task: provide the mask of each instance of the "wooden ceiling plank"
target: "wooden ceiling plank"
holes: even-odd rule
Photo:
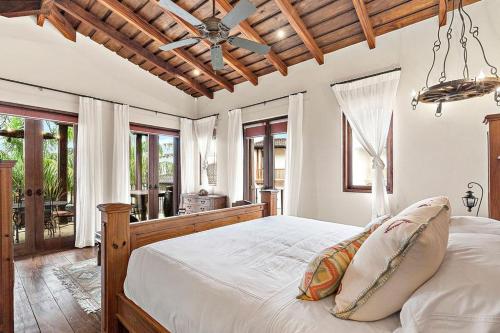
[[[243,64],[234,57],[230,53],[227,48],[226,45],[222,45],[223,51],[223,56],[226,62],[235,70],[239,73],[247,80],[255,86],[259,85],[258,84],[258,79],[256,75],[251,71]],[[176,23],[185,28],[188,32],[196,37],[201,37],[201,35],[197,29],[189,23],[167,10],[162,8],[166,14],[173,19]],[[208,40],[202,38],[202,43],[210,49],[212,45]]]
[[[115,13],[153,39],[162,44],[168,44],[174,41],[164,34],[125,5],[115,0],[97,0],[102,4]],[[216,82],[231,92],[234,92],[234,86],[227,80],[220,76],[208,66],[200,62],[189,52],[183,49],[176,49],[171,51],[172,52],[208,76]]]
[[[446,1],[448,0],[439,0],[439,16],[438,14],[439,22],[439,26],[441,27],[446,25],[447,23],[447,5]]]
[[[267,44],[265,40],[254,30],[246,20],[245,20],[240,23],[239,28],[242,33],[248,38],[258,43]],[[271,62],[282,75],[286,76],[288,73],[288,67],[272,49],[267,55],[266,53],[266,58]],[[227,0],[216,0],[217,8],[225,15],[234,8]]]
[[[375,35],[373,27],[365,5],[364,0],[352,0],[354,7],[358,17],[364,34],[370,49],[374,49],[376,46]]]
[[[36,15],[40,14],[42,10],[42,0],[10,0],[8,1],[0,1],[0,15],[7,17],[18,17]]]
[[[299,15],[289,0],[275,0],[275,2],[278,6],[287,19],[290,24],[302,40],[310,52],[316,60],[320,65],[324,64],[324,55],[315,40]]]
[[[213,93],[197,82],[189,78],[167,63],[159,57],[152,54],[146,50],[139,44],[106,24],[98,18],[70,0],[55,0],[55,5],[69,14],[91,26],[98,31],[106,35],[110,38],[121,44],[126,48],[147,60],[163,70],[172,74],[202,94],[211,99],[213,99]]]

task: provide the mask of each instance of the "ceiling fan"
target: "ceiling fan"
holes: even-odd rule
[[[257,11],[257,7],[247,0],[240,0],[237,4],[224,18],[220,19],[215,16],[215,0],[213,0],[213,15],[203,20],[198,19],[171,0],[160,0],[160,4],[168,10],[186,21],[195,27],[199,32],[201,37],[188,38],[180,40],[161,46],[160,49],[164,51],[169,51],[177,48],[189,46],[197,44],[203,39],[207,39],[212,43],[211,50],[211,58],[212,68],[216,71],[224,68],[223,52],[221,44],[227,41],[230,45],[243,48],[259,54],[267,54],[270,50],[270,46],[265,45],[242,38],[233,36],[229,36],[230,30]]]

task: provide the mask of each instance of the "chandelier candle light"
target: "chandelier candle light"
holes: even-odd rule
[[[442,116],[443,103],[463,100],[486,95],[494,92],[494,99],[497,105],[500,106],[500,81],[497,68],[491,64],[486,56],[485,50],[479,38],[479,28],[473,25],[471,17],[465,10],[463,6],[463,0],[452,0],[453,7],[451,20],[446,34],[447,42],[442,70],[437,84],[430,86],[429,83],[430,77],[434,69],[437,68],[436,58],[441,48],[443,43],[441,39],[441,25],[438,29],[438,36],[433,46],[433,62],[427,75],[426,86],[419,91],[412,93],[412,106],[414,111],[419,103],[437,103],[438,105],[435,115],[438,117]],[[453,24],[455,16],[459,16],[461,23],[461,33],[459,42],[463,50],[464,67],[463,68],[463,78],[449,80],[447,76],[447,62],[450,50],[453,28]],[[482,53],[484,61],[489,68],[490,75],[486,76],[482,71],[477,77],[471,78],[469,74],[467,45],[468,41],[468,34],[477,41]],[[448,0],[445,5],[448,6]]]

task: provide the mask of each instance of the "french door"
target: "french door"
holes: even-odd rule
[[[76,128],[73,124],[77,119],[70,116],[61,116],[45,114],[16,107],[10,107],[0,106],[0,111],[6,110],[11,114],[0,114],[0,159],[15,160],[16,164],[13,171],[13,206],[12,223],[15,255],[22,255],[74,246],[75,232],[75,194]],[[45,115],[50,116],[51,120],[37,118]]]
[[[132,215],[136,220],[141,221],[176,215],[179,201],[179,174],[180,170],[178,166],[179,156],[179,134],[175,131],[145,127],[137,125],[131,125],[130,146],[130,173],[131,193]]]
[[[244,124],[244,199],[255,203],[260,202],[260,189],[275,189],[280,191],[278,198],[278,213],[283,213],[284,183],[286,168],[287,117],[267,120]]]

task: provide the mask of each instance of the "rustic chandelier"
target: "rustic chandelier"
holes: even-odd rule
[[[426,86],[418,92],[413,92],[412,106],[414,111],[419,103],[437,103],[438,105],[435,116],[439,117],[442,115],[443,103],[463,100],[486,95],[494,92],[494,99],[497,105],[500,106],[500,79],[498,75],[498,69],[489,62],[482,43],[479,38],[479,28],[473,25],[471,17],[464,9],[462,0],[452,0],[453,6],[451,20],[446,35],[447,41],[442,70],[437,84],[429,86],[430,77],[435,68],[437,69],[436,59],[443,43],[441,39],[441,24],[439,24],[437,40],[433,44],[433,59],[432,64],[427,75]],[[461,23],[461,32],[459,42],[463,50],[463,58],[464,62],[463,73],[463,78],[449,80],[447,76],[447,62],[450,51],[455,16],[459,16]],[[486,76],[482,71],[477,77],[471,78],[469,74],[467,42],[469,35],[476,40],[481,50],[484,61],[489,68],[490,75]],[[445,5],[448,6],[448,0]],[[458,7],[455,3],[458,1]],[[448,8],[446,8],[446,13],[448,12]]]

